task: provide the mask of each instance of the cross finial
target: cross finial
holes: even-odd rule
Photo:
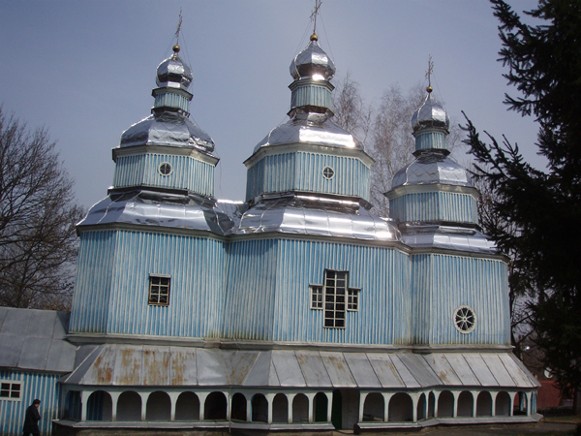
[[[313,35],[316,35],[316,31],[317,19],[319,11],[320,8],[322,4],[322,0],[315,0],[315,5],[310,17],[313,22]]]
[[[176,46],[179,42],[179,37],[181,32],[182,20],[182,10],[180,7],[178,22],[175,34],[176,42]]]
[[[432,92],[431,79],[433,72],[434,65],[431,54],[430,56],[429,54],[428,67],[428,68],[426,72],[426,76],[425,76],[428,82],[428,86],[426,89],[427,92],[430,93]]]

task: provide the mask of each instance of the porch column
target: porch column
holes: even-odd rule
[[[110,392],[111,399],[112,405],[111,418],[113,422],[117,420],[117,411],[118,399],[120,395],[120,392]]]

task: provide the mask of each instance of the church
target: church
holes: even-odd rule
[[[288,121],[273,128],[249,151],[245,199],[236,203],[214,197],[214,171],[218,162],[219,145],[190,118],[192,74],[176,43],[170,56],[158,65],[151,114],[128,128],[111,154],[115,165],[113,182],[104,199],[96,203],[77,227],[80,240],[76,285],[70,318],[57,312],[0,308],[0,343],[5,351],[0,359],[0,431],[4,434],[19,434],[25,407],[37,396],[44,406],[43,434],[96,434],[111,431],[152,431],[329,432],[336,429],[363,431],[419,428],[443,424],[508,423],[535,422],[537,382],[511,351],[508,288],[508,260],[478,228],[478,193],[465,169],[450,157],[447,142],[449,117],[428,86],[424,102],[411,116],[410,134],[415,138],[414,161],[396,172],[389,193],[390,217],[376,216],[370,203],[370,170],[374,162],[360,142],[333,122],[332,91],[335,66],[313,33],[305,48],[292,59]],[[40,349],[21,339],[23,335],[38,342]]]

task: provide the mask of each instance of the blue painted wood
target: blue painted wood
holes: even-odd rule
[[[392,217],[397,220],[404,222],[422,221],[425,222],[452,222],[476,224],[478,223],[477,201],[472,195],[452,192],[433,191],[435,192],[410,193],[405,194],[400,197],[390,200],[390,209]]]
[[[412,279],[411,283],[413,331],[414,344],[495,344],[510,345],[510,319],[508,295],[508,273],[506,264],[503,260],[436,254],[422,254],[412,256]],[[456,309],[464,304],[473,309],[477,317],[475,329],[469,333],[462,333],[455,328],[453,317]]]
[[[285,192],[293,190],[360,197],[369,200],[369,168],[358,158],[309,152],[290,152],[266,156],[248,169],[247,190],[246,199],[251,199],[263,193]],[[323,170],[327,167],[333,168],[334,176],[330,179],[323,177]]]
[[[17,381],[21,383],[22,397],[20,401],[6,400],[0,398],[0,435],[21,435],[26,409],[36,398],[40,399],[41,403],[39,411],[41,415],[39,426],[42,435],[50,435],[52,427],[52,420],[59,418],[59,409],[60,387],[58,383],[61,374],[31,373],[5,370],[0,370],[0,379],[4,380]]]
[[[90,268],[79,268],[79,275],[71,322],[71,332],[190,337],[217,337],[223,306],[223,285],[224,257],[223,242],[214,239],[163,233],[124,231],[105,231],[101,232],[84,232],[81,236],[81,252],[94,253]],[[166,306],[148,305],[148,286],[150,273],[171,276],[170,304]],[[101,240],[108,240],[112,251],[98,250]]]
[[[214,196],[214,165],[198,160],[191,156],[179,156],[168,154],[150,153],[117,157],[113,186],[119,188],[142,185],[172,189],[184,189],[204,195]],[[170,174],[164,175],[159,172],[159,168],[162,163],[169,163],[173,169]]]
[[[361,246],[340,243],[302,240],[253,240],[233,242],[230,253],[224,324],[224,336],[233,339],[256,339],[292,342],[314,342],[356,344],[408,344],[411,336],[410,299],[406,296],[409,288],[410,268],[407,255],[393,248]],[[345,329],[324,328],[324,311],[310,309],[309,285],[322,283],[325,269],[346,270],[350,271],[349,286],[361,289],[359,312],[347,312]]]

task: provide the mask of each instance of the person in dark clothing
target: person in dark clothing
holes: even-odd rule
[[[38,423],[41,418],[39,411],[40,400],[36,399],[33,402],[26,410],[25,418],[23,428],[23,435],[28,436],[31,434],[35,436],[41,435],[40,434]]]

